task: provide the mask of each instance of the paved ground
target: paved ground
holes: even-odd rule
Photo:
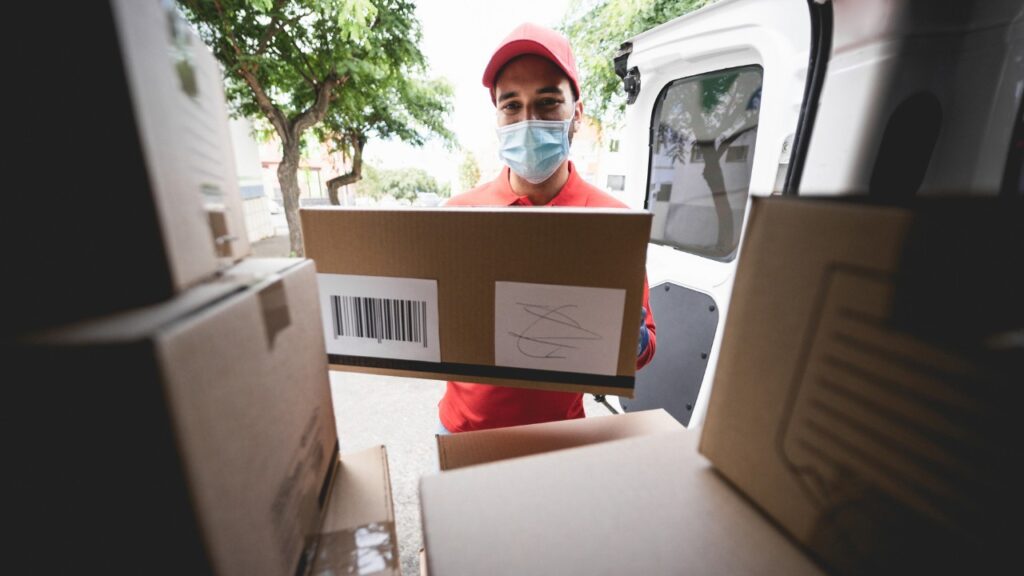
[[[415,576],[420,573],[418,552],[422,544],[418,484],[422,474],[437,473],[437,450],[434,436],[438,426],[437,405],[444,392],[444,381],[379,376],[355,373],[331,372],[331,386],[342,456],[346,453],[380,445],[386,446],[389,463],[403,575]],[[276,236],[253,243],[253,257],[286,257],[289,251],[288,236]],[[592,395],[585,395],[584,408],[588,416],[609,414],[608,408],[594,401]],[[617,399],[610,398],[611,403],[618,409]]]

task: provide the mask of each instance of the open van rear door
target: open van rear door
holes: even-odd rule
[[[722,1],[638,35],[624,44],[616,61],[617,72],[623,77],[628,96],[623,143],[628,161],[626,169],[627,197],[637,207],[643,206],[654,213],[648,268],[652,304],[658,327],[658,346],[655,360],[637,375],[636,398],[618,400],[626,411],[663,407],[687,427],[701,424],[707,404],[750,197],[784,192],[794,143],[800,144],[798,131],[805,99],[813,84],[814,55],[828,53],[828,29],[822,30],[820,22],[830,23],[828,7],[796,0]],[[819,50],[823,35],[826,45]]]
[[[625,410],[663,407],[688,427],[703,423],[751,197],[779,194],[863,196],[867,201],[900,203],[921,196],[1021,196],[1022,155],[1019,151],[1024,69],[1024,9],[1019,0],[723,0],[644,33],[624,44],[615,65],[628,95],[625,136],[627,199],[654,212],[648,262],[652,309],[658,326],[657,352],[653,362],[637,374],[635,398],[619,400]],[[970,288],[994,306],[993,294],[1006,294],[1004,287],[979,278]]]

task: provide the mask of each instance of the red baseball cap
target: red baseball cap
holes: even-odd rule
[[[483,85],[488,88],[493,102],[496,102],[494,91],[496,77],[499,71],[512,59],[525,54],[537,55],[548,59],[561,68],[569,79],[575,96],[578,100],[580,92],[576,62],[568,39],[557,31],[531,23],[524,23],[515,28],[502,42],[492,56],[483,73]]]

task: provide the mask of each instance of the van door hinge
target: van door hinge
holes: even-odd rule
[[[614,66],[615,72],[623,81],[623,86],[627,95],[627,104],[633,104],[638,96],[640,89],[640,74],[637,67],[627,68],[628,62],[628,58],[632,51],[632,45],[629,41],[621,45],[614,58]]]

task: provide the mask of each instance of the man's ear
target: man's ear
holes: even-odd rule
[[[574,105],[574,110],[572,118],[571,132],[574,133],[580,129],[583,116],[583,106],[581,101],[577,100]]]

